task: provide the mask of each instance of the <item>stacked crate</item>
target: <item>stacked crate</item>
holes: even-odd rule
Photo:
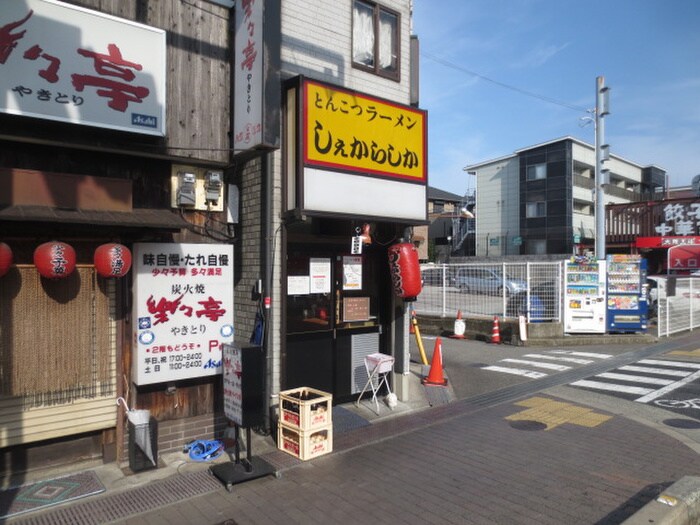
[[[332,451],[332,395],[325,392],[307,387],[302,387],[280,392],[280,415],[278,427],[278,448],[305,461]]]

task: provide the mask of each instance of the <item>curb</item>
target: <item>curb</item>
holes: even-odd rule
[[[628,519],[624,521],[622,525],[640,525],[644,524],[667,525],[687,525],[700,523],[700,477],[690,476],[685,476],[665,490],[654,500],[648,503]]]

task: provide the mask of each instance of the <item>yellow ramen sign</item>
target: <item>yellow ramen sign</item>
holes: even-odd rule
[[[425,183],[427,172],[426,131],[426,115],[424,111],[308,81],[304,85],[303,129],[304,137],[304,164],[333,168],[341,170]]]

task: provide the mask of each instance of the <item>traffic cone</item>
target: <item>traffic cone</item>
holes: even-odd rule
[[[441,339],[439,336],[436,340],[432,360],[430,371],[428,376],[422,380],[423,385],[440,386],[447,386],[447,380],[443,374],[441,347]]]
[[[497,316],[494,316],[494,321],[492,330],[491,343],[494,344],[501,344],[500,332],[499,325],[499,321]]]
[[[453,335],[449,336],[450,338],[461,339],[465,339],[465,335],[464,335],[466,327],[465,323],[462,318],[461,310],[458,310],[456,319],[454,325]]]

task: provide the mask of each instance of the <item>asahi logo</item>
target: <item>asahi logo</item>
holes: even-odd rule
[[[144,115],[142,114],[132,113],[132,117],[131,121],[132,125],[154,128],[156,128],[158,119],[154,116]]]

